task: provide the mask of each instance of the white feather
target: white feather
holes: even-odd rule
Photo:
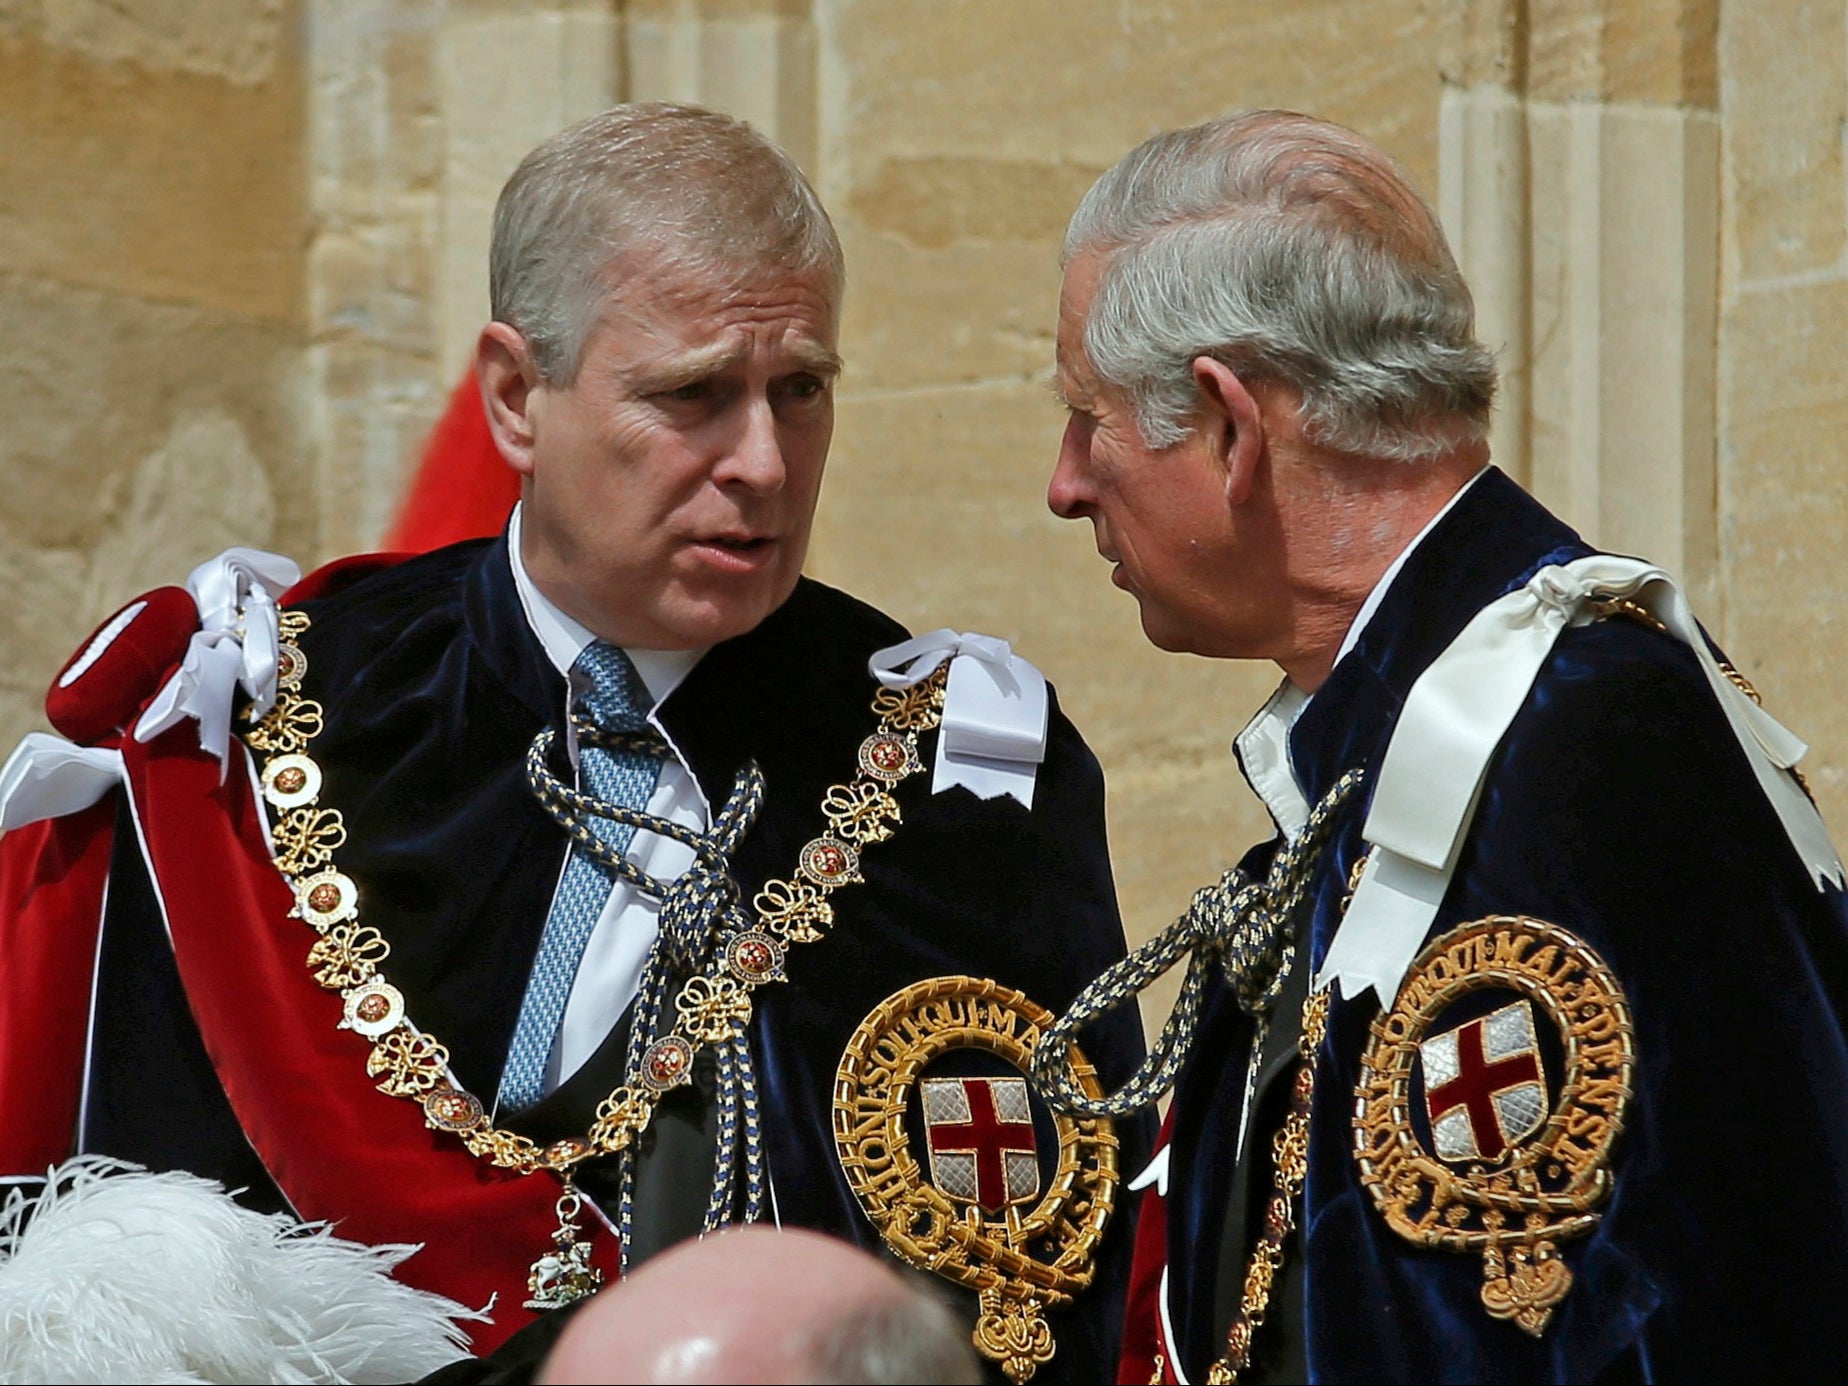
[[[336,1238],[327,1226],[243,1209],[216,1183],[183,1173],[156,1174],[103,1157],[81,1156],[53,1170],[36,1198],[15,1189],[0,1209],[0,1382],[294,1383],[405,1382],[466,1355],[467,1336],[456,1321],[485,1317],[453,1301],[401,1284],[389,1272],[419,1248],[402,1244],[371,1246]]]

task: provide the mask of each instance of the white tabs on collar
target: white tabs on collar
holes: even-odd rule
[[[959,633],[943,628],[873,653],[868,670],[886,687],[911,687],[950,661],[932,788],[934,794],[960,784],[983,799],[1006,794],[1030,808],[1039,764],[1044,760],[1050,706],[1045,679],[1031,663],[1013,653],[1007,641],[973,633]]]
[[[180,668],[163,686],[135,726],[134,737],[145,744],[189,716],[199,722],[200,746],[219,760],[222,780],[228,756],[231,715],[238,686],[251,698],[251,715],[259,718],[273,706],[276,694],[280,642],[276,598],[301,578],[298,565],[283,556],[246,548],[232,548],[192,570],[186,584],[199,610],[200,628],[192,637]]]
[[[1294,842],[1306,825],[1311,807],[1294,773],[1290,757],[1289,737],[1295,723],[1310,700],[1310,694],[1287,678],[1234,740],[1248,782],[1264,803],[1285,838]]]
[[[1541,569],[1527,584],[1485,606],[1414,684],[1391,736],[1362,836],[1372,848],[1368,865],[1314,984],[1336,981],[1349,999],[1372,987],[1389,1007],[1443,899],[1476,806],[1489,762],[1563,629],[1594,620],[1591,601],[1629,598],[1639,603],[1692,650],[1762,789],[1819,890],[1825,881],[1843,885],[1843,864],[1814,806],[1788,772],[1807,748],[1725,676],[1707,645],[1684,597],[1664,570],[1637,559],[1601,554]]]

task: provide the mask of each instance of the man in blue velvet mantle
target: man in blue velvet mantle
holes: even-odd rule
[[[1837,853],[1793,768],[1804,747],[1756,704],[1698,627],[1670,575],[1641,560],[1598,553],[1488,462],[1493,357],[1474,339],[1472,302],[1433,215],[1385,154],[1348,130],[1292,113],[1256,112],[1152,138],[1101,179],[1075,213],[1065,244],[1057,378],[1071,415],[1048,497],[1059,516],[1087,520],[1153,644],[1208,657],[1274,660],[1286,679],[1236,741],[1239,763],[1279,829],[1147,951],[1087,994],[1076,1014],[1094,1015],[1190,948],[1203,1000],[1185,1006],[1117,1110],[1152,1097],[1179,1064],[1169,1123],[1145,1184],[1121,1381],[1510,1381],[1839,1379],[1848,1372],[1848,1043],[1848,920]]]
[[[0,1174],[33,1176],[75,1149],[217,1178],[253,1205],[328,1220],[358,1242],[421,1244],[400,1276],[490,1312],[471,1332],[485,1350],[678,1239],[735,1221],[776,1221],[895,1250],[954,1279],[992,1370],[1040,1380],[1095,1380],[1113,1364],[1129,1245],[1125,1218],[1110,1219],[1116,1164],[1147,1155],[1135,1124],[1072,1123],[1045,1110],[1022,1077],[1037,1022],[1122,953],[1097,766],[1034,669],[999,640],[941,632],[915,639],[877,611],[800,575],[831,434],[843,262],[828,216],[788,157],[742,123],[691,107],[619,106],[534,150],[501,195],[491,255],[493,320],[480,335],[476,371],[496,444],[522,486],[507,534],[407,559],[348,559],[296,583],[285,560],[239,549],[125,608],[68,664],[47,704],[61,738],[33,736],[6,771],[0,912],[8,968],[0,1008]],[[1133,1014],[1086,1036],[1103,1079],[1120,1082],[1142,1055]],[[528,1372],[543,1347],[530,1341],[502,1376]]]

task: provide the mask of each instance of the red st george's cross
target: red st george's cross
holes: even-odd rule
[[[951,1197],[994,1212],[1035,1197],[1039,1191],[1037,1145],[1024,1078],[926,1078],[923,1083],[924,1114],[934,1182]]]
[[[1425,1063],[1427,1108],[1440,1158],[1499,1158],[1509,1145],[1538,1127],[1546,1112],[1543,1079],[1533,1033],[1532,1014],[1525,1002],[1519,1002],[1420,1044]]]

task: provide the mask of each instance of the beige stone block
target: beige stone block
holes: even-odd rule
[[[1848,702],[1840,694],[1848,649],[1848,553],[1840,539],[1848,530],[1848,472],[1842,465],[1839,441],[1848,436],[1848,397],[1842,392],[1839,363],[1848,352],[1848,285],[1838,282],[1748,292],[1729,305],[1723,321],[1723,502],[1727,516],[1725,562],[1729,580],[1723,640],[1741,670],[1759,686],[1770,709],[1812,747],[1803,767],[1838,843],[1848,844]]]
[[[1848,15],[1841,3],[1787,3],[1754,7],[1727,6],[1720,36],[1727,122],[1726,181],[1732,223],[1729,274],[1744,283],[1835,266],[1844,254],[1848,206],[1844,199],[1843,125],[1848,121],[1848,71],[1841,57],[1848,48]]]
[[[0,276],[0,316],[9,324],[11,345],[0,357],[9,378],[19,387],[0,435],[0,476],[6,477],[10,503],[0,510],[0,541],[27,549],[91,551],[104,531],[130,513],[136,466],[164,447],[187,417],[222,416],[232,419],[264,471],[280,512],[299,525],[312,460],[301,445],[299,342],[294,333],[197,308],[147,303],[49,283]],[[173,473],[176,524],[190,509],[212,514],[214,480],[207,472],[191,473]],[[245,534],[244,541],[263,545],[274,537],[269,531]]]
[[[1464,88],[1495,86],[1517,93],[1525,91],[1528,36],[1525,0],[1439,0],[1437,10],[1440,21],[1440,65],[1445,83]]]
[[[55,676],[97,622],[87,622],[84,596],[88,567],[82,554],[71,549],[33,549],[9,538],[0,544],[0,581],[7,591],[28,598],[0,604],[0,699],[0,759],[29,731],[49,729],[43,710],[44,696]]]
[[[248,86],[269,80],[287,43],[286,28],[294,22],[297,7],[289,0],[31,0],[31,4],[15,1],[0,9],[0,23],[18,33],[34,33],[50,45],[81,54],[96,62],[130,62],[151,71],[194,73]]]
[[[268,474],[243,425],[224,409],[207,405],[181,414],[156,449],[138,462],[128,479],[125,497],[88,550],[82,626],[97,620],[135,594],[158,585],[180,583],[197,564],[232,546],[266,547],[275,542],[277,509]]]
[[[0,614],[0,745],[38,724],[43,688],[89,630],[114,608],[147,587],[182,581],[195,564],[234,543],[304,552],[313,548],[313,516],[304,516],[310,460],[300,442],[298,345],[292,333],[195,308],[150,304],[62,286],[0,277],[0,313],[16,333],[0,364],[19,388],[0,438],[0,476],[6,479],[10,503],[0,510],[0,581],[21,597]]]
[[[1436,205],[1455,258],[1471,288],[1476,310],[1476,337],[1497,354],[1499,380],[1490,438],[1492,454],[1499,466],[1524,483],[1529,477],[1530,396],[1532,363],[1530,244],[1532,238],[1527,100],[1504,86],[1444,87],[1440,108],[1440,177]]]
[[[416,191],[433,189],[443,175],[443,159],[454,135],[452,117],[439,98],[434,43],[426,32],[388,34],[382,43],[379,58],[384,89],[387,164],[383,171],[392,187]]]
[[[614,8],[588,12],[583,6],[547,6],[516,15],[490,14],[451,20],[442,27],[437,56],[441,117],[447,145],[441,164],[440,235],[436,243],[434,348],[442,377],[457,379],[470,361],[479,329],[489,320],[488,255],[494,205],[507,178],[531,149],[575,122],[608,108],[620,98],[620,31]]]
[[[434,193],[406,193],[392,199],[389,215],[367,223],[349,222],[345,230],[324,232],[313,240],[307,253],[310,319],[320,337],[355,337],[399,352],[421,356],[429,353],[435,334],[433,279],[437,213]]]
[[[1103,171],[1102,167],[1041,160],[923,157],[887,159],[855,186],[844,210],[857,222],[926,250],[938,250],[963,241],[1017,241],[1058,245],[1075,206]]]
[[[1528,92],[1536,98],[1559,101],[1588,100],[1684,105],[1712,111],[1718,102],[1716,42],[1720,8],[1717,0],[1530,0],[1528,11],[1529,39]]]
[[[116,293],[199,305],[242,317],[295,323],[302,313],[301,246],[308,228],[303,167],[303,106],[299,64],[279,61],[270,80],[253,87],[189,73],[154,73],[130,63],[103,63],[29,39],[0,40],[0,265],[18,274],[39,274]]]
[[[1227,5],[1221,0],[1171,0],[1158,6],[1040,0],[939,0],[898,4],[886,0],[824,0],[816,6],[823,47],[825,191],[838,199],[842,180],[856,184],[892,157],[957,156],[1108,166],[1146,135],[1244,107],[1281,105],[1309,110],[1352,125],[1386,144],[1426,189],[1436,182],[1435,112],[1441,20],[1427,0],[1312,0],[1286,5]]]
[[[892,234],[865,231],[850,217],[839,221],[850,278],[841,338],[848,390],[900,390],[945,384],[1044,382],[1051,377],[1059,280],[1056,242],[962,242],[935,249],[922,249]]]
[[[805,20],[811,17],[812,0],[628,0],[624,7],[628,17],[654,23],[685,21],[727,22],[768,17]]]
[[[311,426],[321,456],[315,474],[316,562],[375,548],[396,511],[426,437],[440,415],[453,382],[437,376],[434,360],[355,339],[318,343],[307,352]]]

